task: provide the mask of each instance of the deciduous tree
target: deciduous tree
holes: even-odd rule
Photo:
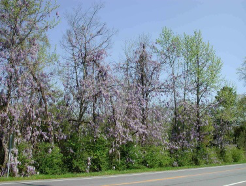
[[[53,127],[48,108],[52,97],[50,93],[50,75],[42,71],[45,64],[42,57],[41,50],[48,43],[46,33],[46,31],[54,26],[56,22],[50,22],[46,20],[51,13],[58,7],[49,1],[37,0],[2,0],[0,3],[0,64],[0,112],[1,118],[0,135],[0,139],[5,152],[4,161],[2,168],[2,174],[6,174],[6,167],[8,159],[8,149],[7,147],[9,134],[15,134],[16,138],[16,142],[20,143],[22,140],[31,142],[35,144],[38,136],[42,136],[42,139],[51,139],[53,142]],[[18,170],[17,166],[18,162],[16,153],[12,153],[12,158],[11,165],[14,175],[18,175]]]

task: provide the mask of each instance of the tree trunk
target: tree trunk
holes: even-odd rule
[[[196,62],[197,67],[196,71],[197,69],[196,86],[196,109],[197,109],[196,113],[197,125],[198,141],[198,149],[200,148],[201,142],[201,128],[200,124],[201,126],[200,119],[200,67],[199,58],[197,54],[197,62]]]
[[[2,146],[4,150],[4,161],[2,166],[1,175],[2,176],[6,176],[7,172],[8,158],[8,140],[7,140],[5,135],[3,135],[3,137],[1,141],[2,141]]]
[[[176,142],[177,142],[178,131],[177,120],[177,106],[176,91],[176,86],[175,71],[174,63],[173,61],[172,70],[172,77],[173,91],[174,107],[174,129],[173,133],[174,131],[173,135],[175,136],[172,136],[177,138],[173,140]]]

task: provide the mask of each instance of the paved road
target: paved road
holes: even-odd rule
[[[15,182],[0,182],[0,186],[64,186],[126,186],[163,186],[234,186],[246,186],[246,164],[240,164],[234,165],[202,168],[194,169],[190,169],[174,171],[167,171],[146,173],[130,174],[125,175],[105,176],[96,177],[64,179],[50,180],[27,181]]]

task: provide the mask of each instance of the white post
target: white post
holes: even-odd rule
[[[9,177],[10,165],[10,157],[11,153],[10,155],[11,151],[10,153],[11,150],[9,148],[9,152],[8,163],[8,167],[7,165],[8,170],[7,175],[7,179]]]
[[[11,134],[9,138],[9,152],[8,163],[7,170],[8,168],[7,172],[8,170],[7,175],[7,177],[9,177],[10,165],[11,150],[13,147],[13,141],[14,143],[13,139],[13,135]]]

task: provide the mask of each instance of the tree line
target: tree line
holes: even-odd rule
[[[61,41],[61,47],[65,50],[63,57],[60,61],[57,54],[52,52],[47,33],[57,25],[59,21],[58,5],[50,0],[1,0],[0,5],[0,126],[0,168],[1,176],[6,176],[9,164],[10,176],[27,176],[39,173],[46,174],[61,174],[67,172],[83,172],[100,171],[114,169],[120,170],[137,168],[213,164],[220,164],[224,162],[237,162],[245,160],[246,140],[245,95],[237,95],[235,88],[224,83],[221,77],[222,61],[216,54],[212,46],[202,38],[201,31],[196,31],[192,34],[177,35],[170,29],[164,27],[159,36],[154,42],[146,35],[142,35],[133,42],[127,44],[124,51],[124,58],[118,62],[110,64],[107,57],[110,53],[115,30],[108,28],[106,24],[100,21],[99,12],[103,8],[103,4],[95,4],[86,11],[79,7],[67,16],[68,27]],[[241,79],[245,79],[245,62],[239,72]],[[59,87],[54,83],[58,78],[60,83]]]

